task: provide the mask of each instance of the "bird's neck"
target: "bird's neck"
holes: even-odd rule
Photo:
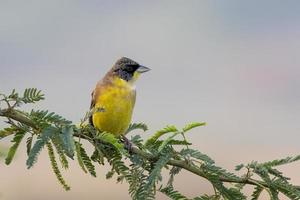
[[[114,86],[122,88],[135,89],[136,85],[135,87],[135,81],[129,80],[131,81],[127,81],[118,77],[114,77],[112,82]]]

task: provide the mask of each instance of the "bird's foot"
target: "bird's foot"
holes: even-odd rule
[[[133,144],[132,143],[129,139],[124,136],[122,136],[122,138],[124,142],[125,150],[126,148],[131,155],[132,152]]]

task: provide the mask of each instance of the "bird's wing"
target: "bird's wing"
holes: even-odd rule
[[[90,109],[93,109],[95,105],[95,99],[94,95],[95,91],[92,91],[91,96],[91,100]]]
[[[89,121],[90,125],[95,126],[93,125],[93,121],[92,117],[93,113],[92,114],[93,110],[93,109],[95,105],[96,100],[95,96],[96,92],[95,93],[96,88],[91,94],[92,100],[91,98],[90,111],[91,113],[90,114]]]
[[[91,100],[90,109],[91,115],[90,113],[89,121],[90,125],[94,126],[93,124],[93,120],[92,118],[94,110],[96,103],[96,102],[98,98],[101,94],[103,90],[106,86],[110,85],[111,83],[109,79],[105,79],[105,78],[101,80],[97,83],[97,84],[95,88],[91,94]]]

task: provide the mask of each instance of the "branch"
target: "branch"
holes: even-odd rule
[[[12,119],[16,121],[26,125],[36,130],[38,130],[38,128],[35,124],[35,122],[31,120],[25,115],[21,112],[17,110],[10,108],[6,108],[8,109],[0,109],[0,116],[5,117],[8,119]]]
[[[37,160],[39,153],[44,146],[48,147],[49,156],[53,170],[58,180],[66,190],[69,188],[62,176],[57,164],[54,152],[55,149],[63,168],[68,168],[67,156],[73,159],[75,152],[79,163],[84,172],[96,176],[94,162],[104,166],[104,157],[108,161],[112,168],[106,177],[111,178],[116,172],[118,181],[126,180],[129,184],[129,192],[133,199],[154,199],[156,189],[173,199],[189,199],[173,189],[174,176],[183,169],[209,181],[214,189],[216,195],[210,196],[206,195],[194,198],[199,200],[206,199],[230,199],[243,200],[247,198],[241,192],[245,185],[255,186],[252,196],[253,200],[258,199],[263,190],[267,191],[271,199],[278,200],[278,193],[283,194],[291,199],[300,199],[300,188],[289,183],[290,179],[286,177],[275,167],[300,160],[300,156],[292,157],[260,163],[254,161],[249,164],[236,166],[236,170],[246,169],[247,173],[242,176],[238,176],[215,165],[213,160],[206,155],[197,150],[190,148],[185,133],[193,128],[205,125],[205,123],[192,123],[179,130],[174,126],[168,126],[152,135],[145,143],[138,135],[131,139],[134,145],[130,152],[125,151],[124,146],[119,139],[109,133],[98,131],[85,123],[92,112],[89,112],[78,127],[62,117],[52,112],[41,110],[33,110],[29,113],[16,110],[21,104],[34,103],[45,98],[39,89],[31,88],[26,89],[22,97],[14,91],[8,96],[1,94],[1,101],[7,106],[0,110],[0,117],[6,118],[10,126],[0,131],[0,139],[10,135],[14,135],[12,142],[15,143],[10,147],[6,161],[6,165],[11,162],[20,143],[26,133],[30,133],[26,143],[28,156],[27,163],[28,168],[32,167]],[[163,168],[172,167],[169,171],[170,177],[166,187],[157,189],[156,185],[161,181],[161,172]],[[94,153],[89,156],[80,142],[82,138],[94,146]],[[130,125],[126,133],[136,129],[146,130],[147,126],[142,123]],[[177,151],[172,147],[180,144],[181,149]],[[124,158],[130,158],[129,162],[124,163]],[[228,186],[222,183],[233,183]],[[161,136],[169,136],[162,140]],[[252,178],[256,174],[259,178]],[[74,137],[79,138],[76,142]],[[184,138],[178,140],[179,136]]]
[[[35,122],[30,119],[25,115],[23,113],[13,109],[7,108],[9,109],[6,109],[0,110],[0,116],[15,120],[16,121],[26,125],[36,130],[38,130],[38,129],[35,124]],[[173,166],[179,167],[199,176],[209,180],[205,173],[205,172],[198,167],[194,166],[195,165],[189,163],[184,160],[176,160],[172,159],[167,162],[168,165]],[[219,181],[224,182],[234,183],[247,184],[259,186],[263,186],[267,188],[269,187],[267,184],[261,181],[257,180],[241,178],[234,178],[219,177]],[[132,147],[132,153],[140,156],[149,161],[154,162],[158,160],[158,156],[148,153],[136,147]],[[93,145],[95,146],[92,139],[86,136],[81,134],[75,133],[74,136],[80,138],[88,140]]]

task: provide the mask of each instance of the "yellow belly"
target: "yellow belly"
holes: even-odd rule
[[[131,121],[132,114],[135,101],[135,91],[128,87],[109,87],[100,95],[96,101],[95,108],[95,112],[93,115],[93,123],[96,128],[102,131],[109,132],[117,136],[123,134],[127,129]]]

